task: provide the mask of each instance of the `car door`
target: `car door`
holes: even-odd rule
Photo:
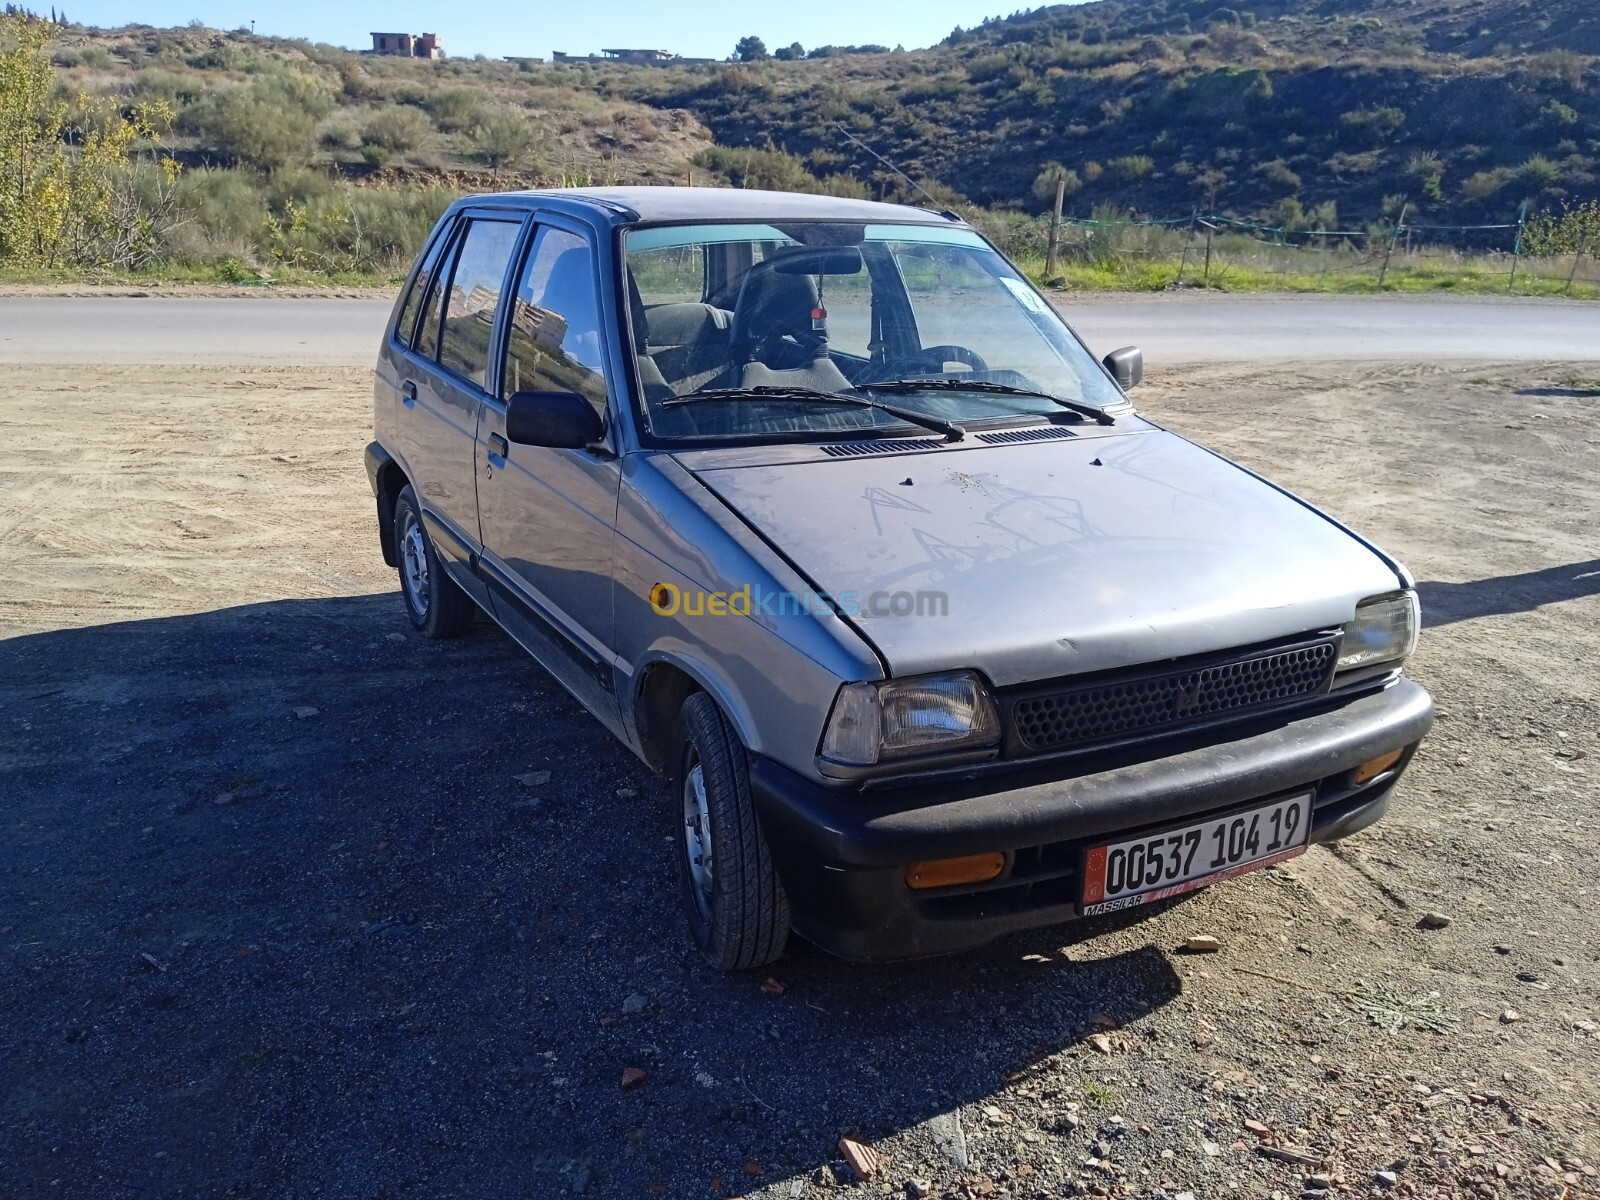
[[[477,428],[490,374],[496,320],[524,223],[522,215],[491,211],[468,211],[431,282],[401,386],[401,448],[431,536],[450,573],[478,602],[488,604],[487,586],[470,568],[479,548],[475,474]]]
[[[602,320],[596,254],[587,234],[542,219],[525,252],[507,322],[503,362],[497,387],[483,405],[478,441],[478,503],[482,569],[488,580],[497,619],[603,721],[614,722],[612,554],[621,470],[610,452],[511,445],[505,438],[506,400],[519,391],[577,391],[606,416],[609,394],[605,365],[609,330]]]

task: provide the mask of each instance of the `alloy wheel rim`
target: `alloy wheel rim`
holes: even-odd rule
[[[401,571],[408,597],[419,615],[425,616],[428,608],[428,565],[425,545],[420,525],[413,517],[407,520],[401,541]]]
[[[712,916],[711,902],[714,889],[714,864],[708,800],[706,792],[703,766],[697,760],[686,773],[683,788],[683,833],[692,890],[697,908],[702,919],[709,922]]]

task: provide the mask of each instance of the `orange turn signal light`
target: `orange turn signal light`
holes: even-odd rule
[[[1355,768],[1351,774],[1351,782],[1353,786],[1358,786],[1369,781],[1395,765],[1402,757],[1405,752],[1405,747],[1385,754],[1370,760]]]
[[[1005,867],[1005,855],[999,851],[981,854],[914,863],[906,869],[906,883],[913,889],[924,889],[985,882],[998,876]]]

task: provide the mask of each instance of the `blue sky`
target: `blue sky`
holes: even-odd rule
[[[103,27],[139,23],[161,26],[183,25],[196,18],[214,28],[233,29],[255,20],[257,33],[303,37],[350,47],[369,46],[369,31],[438,32],[447,55],[535,55],[547,57],[553,48],[579,54],[607,47],[661,48],[690,56],[727,57],[740,36],[756,34],[771,48],[797,41],[804,45],[873,43],[910,48],[929,45],[945,37],[957,25],[972,26],[991,13],[973,0],[927,0],[869,3],[858,0],[809,0],[804,4],[760,5],[734,0],[612,0],[604,2],[501,6],[455,2],[332,3],[309,0],[144,0],[138,4],[99,0],[60,0],[69,20]],[[50,0],[27,0],[27,7],[48,12]]]

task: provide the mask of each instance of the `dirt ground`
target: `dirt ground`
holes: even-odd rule
[[[365,370],[18,368],[0,402],[0,829],[0,1197],[270,1197],[823,1196],[846,1186],[870,1195],[978,1197],[1358,1195],[1596,1197],[1600,1186],[1600,368],[1340,366],[1193,369],[1140,389],[1143,410],[1298,491],[1404,558],[1420,580],[1427,625],[1411,672],[1437,695],[1440,718],[1384,823],[1336,847],[1202,894],[1144,921],[1088,923],[1014,937],[959,959],[875,968],[845,966],[800,943],[765,977],[715,978],[697,963],[679,927],[662,788],[505,638],[487,626],[451,644],[415,639],[379,557],[360,453],[371,419]],[[883,1168],[858,1184],[837,1147],[844,1134],[875,1146]],[[1195,933],[1221,938],[1218,953],[1183,953]]]

